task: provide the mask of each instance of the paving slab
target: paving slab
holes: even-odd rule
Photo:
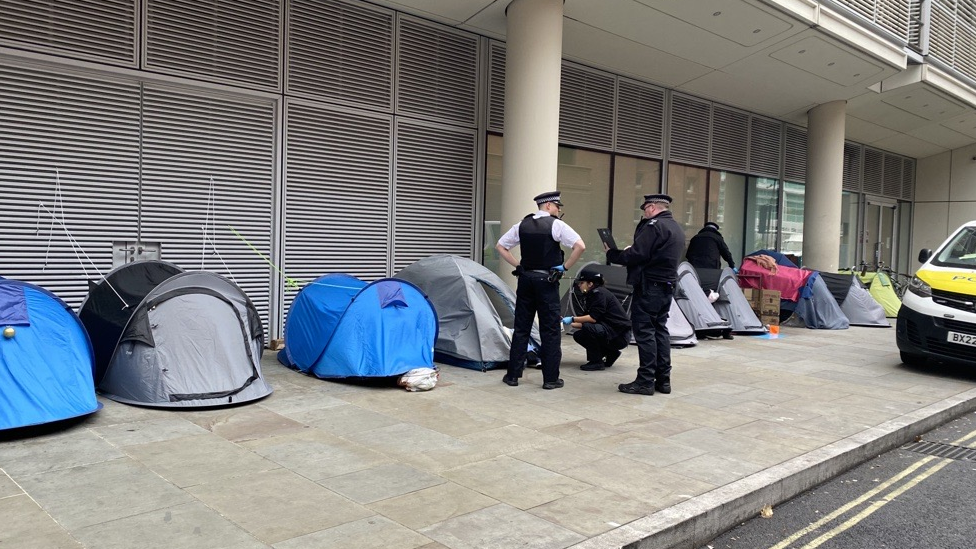
[[[425,549],[502,547],[603,549],[625,547],[692,548],[767,505],[777,503],[935,425],[976,408],[976,372],[946,365],[915,368],[900,364],[892,329],[854,328],[834,332],[783,327],[779,340],[740,336],[732,340],[702,340],[697,346],[673,350],[673,394],[648,396],[620,394],[615,386],[633,379],[637,364],[636,347],[627,348],[612,369],[596,372],[580,371],[585,355],[569,336],[563,339],[562,390],[542,391],[540,370],[529,369],[518,388],[501,384],[502,371],[483,372],[443,365],[437,389],[413,394],[399,388],[319,380],[282,367],[268,351],[261,364],[276,392],[259,402],[219,409],[171,410],[134,407],[103,399],[104,409],[88,418],[0,434],[0,517],[0,545],[7,548],[228,547],[289,549],[343,547]]]

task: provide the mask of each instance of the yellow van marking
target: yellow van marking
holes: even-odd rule
[[[969,273],[963,272],[920,270],[915,274],[919,278],[929,284],[932,288],[945,291],[976,296],[976,273]]]

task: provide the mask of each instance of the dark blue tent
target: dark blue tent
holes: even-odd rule
[[[437,314],[424,293],[408,281],[387,278],[368,283],[345,274],[328,274],[303,287],[291,305],[285,325],[285,347],[277,356],[282,364],[322,378],[383,377],[400,375],[414,368],[433,368],[434,345],[438,330]]]
[[[95,398],[94,374],[94,356],[91,343],[80,320],[65,303],[49,291],[28,283],[0,278],[0,326],[4,332],[0,342],[0,430],[41,424],[90,414],[102,407]]]

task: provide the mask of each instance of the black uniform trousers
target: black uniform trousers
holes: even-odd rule
[[[548,281],[548,273],[540,273],[529,271],[518,278],[514,319],[514,326],[508,371],[508,377],[521,378],[525,365],[525,358],[534,318],[538,312],[541,343],[539,356],[542,366],[543,382],[553,382],[559,379],[559,370],[561,359],[559,292],[559,283]]]
[[[626,333],[615,336],[605,325],[598,323],[584,323],[581,328],[573,333],[574,340],[586,350],[587,363],[602,362],[604,358],[613,351],[624,349],[628,344]]]
[[[639,366],[635,382],[642,386],[652,387],[656,380],[660,383],[669,381],[671,369],[670,337],[667,325],[673,293],[673,285],[665,282],[649,282],[645,281],[642,286],[635,287],[631,308],[632,329],[638,348]]]

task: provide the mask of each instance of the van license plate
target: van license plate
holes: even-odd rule
[[[961,333],[953,332],[948,332],[947,337],[948,342],[976,347],[976,335],[965,334]]]

